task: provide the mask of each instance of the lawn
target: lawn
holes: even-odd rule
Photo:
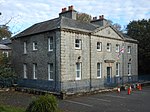
[[[4,105],[0,105],[0,112],[25,112],[25,109],[20,108],[11,106],[6,105],[8,106]]]

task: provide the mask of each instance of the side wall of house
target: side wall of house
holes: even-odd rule
[[[21,86],[26,87],[37,89],[39,89],[53,91],[60,91],[60,80],[59,76],[60,72],[59,67],[60,69],[60,32],[58,31],[54,32],[51,32],[43,33],[35,35],[24,37],[19,38],[15,39],[12,41],[13,55],[13,60],[12,58],[14,68],[16,72],[16,73],[19,77],[20,78],[18,83],[20,87]],[[52,71],[54,76],[54,80],[48,80],[48,64],[51,63],[53,64],[53,69]],[[53,37],[53,51],[48,51],[48,37]],[[34,79],[33,76],[33,64],[36,64],[36,75],[37,79]],[[27,68],[26,75],[27,73],[27,78],[24,78],[23,64],[26,64]],[[27,48],[27,52],[28,53],[24,54],[24,42],[25,42],[27,43],[26,48]],[[37,50],[33,50],[33,42],[36,42],[37,44]]]
[[[128,80],[133,81],[133,82],[138,80],[138,44],[136,43],[129,42],[125,42],[124,44],[125,48],[124,55],[122,57],[124,61],[123,67],[124,69],[123,70],[123,75],[124,73],[123,77],[124,75],[123,82],[126,82]],[[129,76],[128,71],[128,64],[131,64],[131,73]],[[131,48],[131,53],[128,53],[128,49],[129,45]],[[130,78],[131,75],[132,78]]]
[[[69,31],[61,31],[61,83],[62,91],[76,92],[81,91],[86,91],[90,89],[90,59],[89,47],[90,49],[89,37],[87,34],[71,32]],[[81,63],[81,80],[76,80],[76,64],[77,62]],[[80,39],[82,44],[81,45],[81,49],[75,49],[75,39]]]

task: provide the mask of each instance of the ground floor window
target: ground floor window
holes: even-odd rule
[[[24,76],[22,77],[27,78],[27,64],[24,63],[23,66],[23,72]]]
[[[53,63],[49,63],[48,66],[48,80],[54,80],[53,69]]]
[[[82,63],[78,62],[76,64],[76,80],[81,80],[81,64]]]
[[[37,64],[35,63],[33,63],[33,79],[37,79]]]
[[[131,75],[131,63],[128,63],[128,75]]]
[[[102,63],[97,63],[97,78],[101,78],[102,72]]]
[[[116,76],[119,76],[120,70],[120,63],[116,63]]]

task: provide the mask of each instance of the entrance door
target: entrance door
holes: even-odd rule
[[[111,67],[107,67],[107,83],[111,83],[111,76],[112,68]]]

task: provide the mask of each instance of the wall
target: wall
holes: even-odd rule
[[[80,91],[89,90],[89,86],[90,80],[89,82],[90,76],[90,68],[89,47],[90,47],[89,42],[89,36],[86,34],[74,32],[66,31],[61,31],[61,79],[62,91],[72,91],[70,92],[76,91]],[[82,64],[82,71],[81,80],[76,80],[76,71],[75,73],[76,67],[76,62],[81,62]],[[82,48],[80,49],[75,49],[75,38],[81,39],[82,41]],[[81,56],[81,57],[79,60],[78,57]]]
[[[13,55],[13,65],[17,74],[18,75],[20,79],[19,84],[21,86],[29,87],[29,84],[31,88],[36,88],[53,91],[59,91],[60,89],[59,79],[59,75],[60,71],[59,72],[60,54],[60,50],[59,52],[60,47],[59,45],[60,39],[60,35],[59,31],[55,31],[57,32],[51,32],[43,33],[26,37],[19,38],[15,39],[12,41]],[[48,71],[47,69],[48,63],[53,63],[55,77],[54,81],[48,81]],[[54,37],[54,41],[53,43],[54,47],[53,51],[48,51],[48,36],[52,36]],[[37,63],[37,79],[33,79],[33,63]],[[23,64],[26,63],[27,65],[27,79],[23,79]],[[23,51],[23,46],[25,40],[27,43],[27,54],[24,54]],[[33,43],[34,41],[37,42],[38,48],[38,50],[34,51],[33,50]],[[57,49],[59,50],[56,50]]]

